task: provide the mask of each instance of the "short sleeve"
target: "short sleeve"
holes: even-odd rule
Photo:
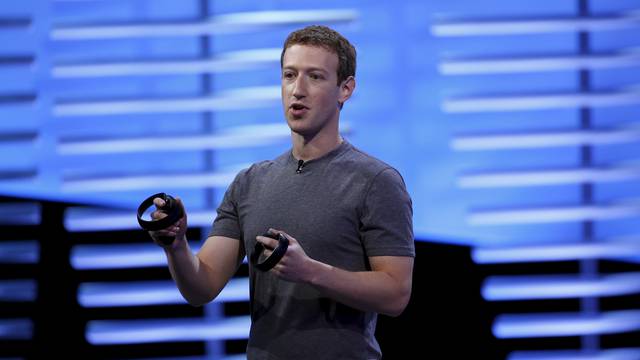
[[[412,215],[412,201],[406,189],[405,184],[400,174],[394,168],[388,168],[375,175],[363,200],[360,233],[367,256],[404,256],[415,257]]]
[[[242,234],[237,205],[238,201],[238,195],[240,192],[240,185],[247,170],[243,170],[238,173],[233,181],[229,186],[226,191],[222,201],[217,209],[217,215],[213,223],[212,228],[209,233],[209,236],[222,236],[242,240]]]

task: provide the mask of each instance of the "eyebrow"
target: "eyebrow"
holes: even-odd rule
[[[328,71],[322,68],[316,67],[310,67],[303,69],[308,72],[317,71],[325,73],[329,73]],[[300,70],[296,68],[291,66],[284,66],[282,70]]]

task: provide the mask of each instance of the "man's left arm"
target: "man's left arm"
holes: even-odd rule
[[[309,272],[306,281],[318,289],[324,294],[344,304],[363,311],[371,311],[391,316],[397,316],[401,314],[407,305],[411,294],[412,284],[413,257],[389,256],[378,256],[369,258],[372,271],[351,272],[326,264],[309,259],[313,263],[308,266]]]
[[[307,283],[319,289],[322,294],[346,305],[364,311],[370,311],[392,316],[400,315],[409,301],[412,285],[412,275],[414,258],[409,256],[377,256],[369,257],[371,271],[348,271],[313,259],[308,257],[296,239],[291,236],[280,231],[274,230],[283,234],[288,237],[290,243],[285,256],[280,261],[271,271],[283,280]],[[268,249],[276,248],[278,241],[268,237],[258,236],[257,240],[263,243]],[[266,251],[265,255],[270,255],[270,251]]]

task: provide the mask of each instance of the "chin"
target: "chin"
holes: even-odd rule
[[[294,122],[289,122],[289,127],[291,131],[297,134],[305,137],[311,135],[315,134],[316,130],[312,128],[299,123],[296,124],[294,119]]]

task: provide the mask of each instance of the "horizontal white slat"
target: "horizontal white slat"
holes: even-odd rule
[[[149,243],[111,244],[86,244],[73,246],[71,250],[70,260],[72,267],[76,270],[104,270],[134,268],[157,267],[167,267],[167,260],[163,251],[149,239]],[[190,248],[196,253],[199,249],[200,245],[194,242],[190,242]],[[134,215],[134,223],[138,226]]]
[[[101,231],[138,229],[140,228],[136,218],[136,210],[124,211],[117,211],[103,210],[91,208],[81,208],[71,207],[66,210],[64,222],[66,229],[71,232]],[[210,227],[216,215],[216,209],[189,209],[188,214],[190,227]]]
[[[239,51],[222,54],[213,59],[172,61],[146,61],[115,63],[89,64],[57,65],[53,67],[51,75],[55,78],[82,78],[126,76],[166,75],[214,73],[255,69],[273,64],[277,64],[280,60],[281,48],[270,48]]]
[[[139,152],[156,152],[202,150],[217,150],[239,148],[245,148],[286,143],[290,143],[291,129],[284,123],[273,123],[269,124],[238,126],[232,129],[228,129],[219,133],[207,135],[142,137],[138,138],[68,141],[59,143],[57,147],[58,154],[63,156],[78,155],[117,154]],[[340,133],[348,135],[351,131],[351,124],[345,122],[340,125]]]
[[[36,264],[39,260],[39,243],[35,240],[21,240],[19,241],[4,241],[0,242],[0,263],[19,264]]]
[[[246,32],[257,31],[271,27],[303,24],[308,23],[337,23],[354,21],[358,15],[358,11],[347,9],[330,10],[318,9],[308,10],[260,11],[256,12],[235,13],[216,16],[210,20],[201,22],[181,22],[153,24],[144,23],[123,25],[55,27],[50,35],[53,40],[80,40],[126,38],[155,37],[170,37],[193,36]]]
[[[0,280],[0,301],[29,302],[35,301],[37,294],[37,285],[35,280],[29,279],[21,279],[19,280]]]
[[[136,282],[84,283],[80,284],[78,291],[78,301],[82,307],[100,307],[141,306],[157,305],[182,304],[187,303],[178,290],[174,281],[134,281]],[[249,282],[248,278],[234,278],[227,284],[219,295],[215,298],[215,302],[249,301]]]
[[[433,25],[430,29],[434,35],[440,37],[463,36],[506,35],[586,31],[592,32],[597,31],[614,30],[638,27],[640,26],[640,16],[636,13],[631,12],[615,16],[589,17],[555,18],[521,19],[479,20],[457,21],[445,22]]]
[[[590,259],[610,259],[630,257],[640,257],[640,238],[631,238],[629,239],[620,239],[616,241],[581,243],[538,245],[516,246],[489,248],[474,248],[471,253],[473,261],[479,264],[515,263],[530,262],[567,261]]]
[[[164,319],[142,320],[95,320],[87,322],[86,333],[86,338],[91,345],[135,344],[165,342],[203,341],[218,340],[248,339],[250,324],[250,316],[239,316],[218,321],[203,318],[191,319]]]
[[[610,349],[594,351],[574,350],[557,350],[535,351],[515,351],[508,355],[507,360],[640,360],[640,348],[621,348],[619,349]]]
[[[621,92],[595,93],[572,93],[537,95],[518,95],[496,96],[482,96],[452,99],[445,99],[442,104],[442,111],[449,113],[499,112],[504,111],[535,110],[576,108],[583,107],[601,107],[635,105],[640,103],[640,92],[635,91]]]
[[[561,275],[491,276],[486,279],[482,286],[482,295],[486,300],[494,301],[547,299],[618,296],[640,293],[640,273],[636,272],[602,275],[595,278],[589,278],[579,275]]]
[[[618,68],[640,66],[640,53],[621,53],[617,54],[587,55],[563,56],[533,57],[528,57],[512,58],[508,57],[475,59],[455,59],[442,61],[438,67],[440,73],[444,75],[498,74],[511,73],[527,73],[553,71],[564,71],[569,70],[573,71],[585,69],[593,70],[595,69]]]
[[[500,210],[473,211],[467,217],[467,222],[472,225],[501,225],[554,223],[563,222],[590,221],[605,220],[632,217],[640,215],[640,205],[636,204],[616,204],[618,205],[567,206],[528,208],[522,209]]]
[[[456,150],[463,151],[494,150],[528,148],[539,148],[563,146],[591,145],[614,144],[636,142],[640,141],[640,130],[635,128],[630,128],[626,129],[615,129],[568,131],[546,132],[510,133],[494,134],[480,134],[456,135],[451,142],[451,147]]]
[[[169,184],[173,188],[226,188],[233,180],[238,170],[182,175],[170,175],[171,179],[169,182],[166,177],[156,175],[136,176],[127,176],[103,178],[97,178],[74,180],[64,180],[61,187],[62,192],[67,193],[115,192],[146,189],[150,190],[163,188]]]
[[[627,181],[640,178],[640,167],[623,167],[618,168],[590,168],[524,171],[512,171],[479,173],[460,176],[457,180],[458,185],[462,188],[481,188],[535,186],[542,186],[570,184]]]
[[[264,86],[238,89],[224,92],[217,96],[182,99],[173,98],[165,99],[158,99],[111,101],[56,103],[53,107],[53,114],[58,117],[111,115],[149,113],[196,112],[211,111],[240,110],[270,107],[281,103],[280,86]]]
[[[640,330],[640,310],[623,310],[605,312],[594,315],[587,315],[579,313],[554,313],[532,314],[519,314],[499,315],[493,325],[493,333],[498,338],[530,338],[598,335],[622,333]]]
[[[210,135],[179,136],[161,137],[148,137],[121,139],[63,142],[57,146],[59,155],[83,155],[106,154],[141,152],[156,152],[216,149],[223,149],[251,147],[274,144],[290,140],[290,129],[286,124],[282,123],[260,125],[240,126],[232,130]]]

